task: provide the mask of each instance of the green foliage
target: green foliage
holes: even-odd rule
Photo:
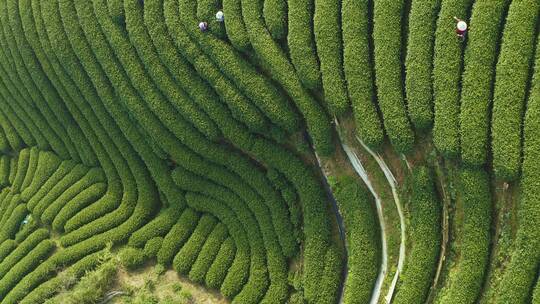
[[[137,248],[127,247],[123,249],[118,253],[119,262],[120,260],[121,265],[127,269],[132,270],[136,269],[140,267],[144,264],[146,258],[143,250]]]
[[[489,187],[489,177],[482,169],[476,170],[463,170],[460,177],[461,193],[461,201],[457,207],[463,208],[463,226],[461,229],[461,242],[459,259],[456,265],[450,270],[448,287],[441,291],[442,296],[439,303],[475,303],[480,295],[489,259],[491,216],[491,195]]]
[[[344,0],[341,5],[341,24],[343,35],[343,69],[347,83],[348,94],[351,101],[353,113],[355,118],[357,132],[360,138],[369,146],[373,148],[377,148],[381,145],[384,138],[384,130],[375,105],[374,100],[375,93],[372,72],[372,64],[370,52],[369,21],[368,15],[369,1],[364,0],[362,1]]]
[[[264,2],[263,13],[266,25],[269,31],[273,38],[277,40],[281,39],[285,36],[287,29],[287,0],[268,0]]]
[[[435,35],[435,42],[433,76],[434,110],[434,119],[433,140],[436,147],[444,156],[451,157],[459,156],[460,147],[459,136],[459,104],[460,84],[462,69],[462,57],[464,46],[463,42],[455,34],[456,22],[453,18],[454,16],[466,20],[468,17],[468,12],[473,2],[472,0],[442,0]]]
[[[144,255],[148,258],[156,257],[162,245],[163,241],[163,237],[154,237],[147,241],[144,247]]]
[[[401,28],[402,11],[404,6],[405,1],[401,0],[379,0],[374,2],[373,30],[374,48],[375,76],[377,90],[378,104],[382,113],[385,130],[392,144],[397,151],[401,153],[406,153],[410,152],[414,143],[414,134],[408,118],[403,93],[403,88],[401,56],[401,43],[402,39]]]
[[[510,261],[507,265],[501,282],[497,291],[498,297],[497,301],[501,303],[526,303],[536,278],[540,259],[540,229],[538,229],[540,221],[540,192],[538,191],[540,162],[540,52],[536,52],[535,71],[532,82],[531,94],[528,101],[526,114],[524,122],[524,132],[523,159],[521,185],[521,193],[517,215],[519,226],[514,244],[515,248],[510,257]]]
[[[232,264],[235,259],[236,253],[236,248],[233,237],[229,237],[224,241],[220,247],[214,260],[206,273],[205,278],[205,283],[208,287],[212,288],[219,289],[225,278]]]
[[[332,0],[316,0],[315,5],[314,21],[313,24],[317,50],[319,56],[324,96],[326,102],[332,115],[341,115],[349,108],[349,101],[346,88],[343,68],[343,58],[342,60],[343,47],[340,26],[340,2]]]
[[[190,270],[189,275],[190,280],[195,281],[193,282],[203,283],[206,274],[211,265],[219,251],[223,243],[228,237],[228,232],[226,226],[220,223],[218,223],[214,228],[206,240]]]
[[[312,24],[314,9],[312,0],[290,0],[288,3],[288,46],[292,63],[297,74],[303,85],[310,89],[314,89],[320,87],[321,83],[321,74],[319,68],[319,63],[315,46],[314,33]]]
[[[410,185],[411,196],[408,208],[410,219],[410,223],[408,227],[408,237],[411,241],[411,246],[403,272],[400,276],[401,280],[394,298],[394,303],[411,303],[418,300],[422,301],[426,300],[434,277],[440,249],[441,237],[441,207],[435,190],[435,186],[432,174],[426,167],[414,168]]]
[[[173,261],[175,255],[187,240],[199,221],[199,215],[193,209],[187,208],[182,214],[164,238],[163,243],[157,255],[157,259],[158,263],[167,266]]]
[[[344,220],[346,235],[348,259],[348,274],[345,287],[344,303],[366,303],[370,301],[371,295],[378,273],[378,269],[380,262],[380,243],[375,211],[373,206],[374,202],[369,192],[363,187],[358,185],[354,179],[347,176],[338,178],[336,183],[332,185],[332,191],[339,205],[340,212]]]
[[[433,122],[433,90],[432,86],[433,62],[434,53],[433,53],[437,14],[440,8],[441,0],[431,0],[429,1],[417,0],[411,2],[411,6],[409,16],[407,47],[405,66],[406,70],[405,84],[407,103],[407,107],[410,119],[415,128],[419,130],[424,130],[430,128]]]
[[[535,33],[534,28],[538,25],[540,4],[536,1],[521,0],[523,1],[512,1],[509,9],[503,34],[500,53],[497,65],[493,103],[491,132],[492,136],[493,167],[496,177],[506,180],[515,180],[519,175],[522,157],[522,134],[523,116],[526,102],[525,98],[532,64],[535,46]]]
[[[461,159],[468,165],[479,166],[485,164],[488,156],[489,140],[490,112],[495,76],[495,65],[497,58],[498,43],[503,29],[504,15],[510,1],[479,1],[474,3],[470,22],[471,28],[468,34],[468,42],[465,54],[461,96],[460,121]]]

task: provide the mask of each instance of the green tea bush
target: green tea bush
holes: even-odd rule
[[[163,237],[159,236],[161,237],[155,237],[148,240],[144,246],[144,254],[147,258],[151,258],[156,257],[163,243]]]
[[[181,215],[176,223],[165,236],[161,247],[157,255],[157,259],[158,263],[167,266],[171,264],[176,254],[188,239],[198,222],[200,217],[198,213],[192,209],[188,208]]]
[[[287,28],[287,0],[268,0],[264,1],[263,14],[266,25],[270,33],[274,39],[279,40],[283,38],[286,34]]]
[[[34,188],[38,191],[31,195],[26,196],[28,199],[28,210],[33,211],[36,207],[47,194],[57,185],[73,170],[77,163],[70,161],[63,161],[60,165],[56,171],[49,176],[39,178],[42,180],[33,185],[28,188]],[[79,171],[75,178],[79,175],[82,175],[82,166],[79,166]],[[25,193],[21,194],[24,200],[25,198]],[[28,191],[29,192],[25,192],[29,194],[32,192]],[[65,181],[69,183],[69,180]]]
[[[425,130],[432,126],[433,120],[433,94],[432,81],[434,49],[437,14],[440,8],[441,0],[436,0],[424,1],[418,0],[412,1],[408,21],[409,19],[407,46],[405,65],[406,72],[405,83],[408,113],[411,121],[417,130]]]
[[[341,13],[341,26],[343,34],[343,69],[347,83],[348,94],[351,101],[352,108],[356,124],[356,131],[360,138],[369,146],[373,148],[377,148],[382,144],[384,137],[384,130],[374,102],[374,86],[372,72],[372,64],[370,52],[369,21],[368,15],[369,1],[357,1],[347,0],[342,2]]]
[[[19,204],[13,211],[0,228],[0,243],[8,239],[16,237],[14,236],[21,227],[21,223],[28,214],[28,210],[26,208],[26,204]]]
[[[6,257],[16,248],[17,248],[17,242],[11,239],[7,239],[9,240],[6,240],[0,244],[0,261],[2,261],[3,262]]]
[[[394,303],[411,303],[419,300],[424,302],[427,298],[436,270],[439,255],[441,239],[441,206],[436,193],[433,177],[429,169],[423,167],[413,169],[410,190],[412,192],[408,208],[410,220],[408,237],[411,241],[411,246],[403,272],[400,276],[401,280],[394,298]]]
[[[237,254],[220,288],[222,294],[229,298],[233,298],[240,303],[247,300],[247,303],[257,302],[261,300],[268,285],[268,276],[265,261],[265,254],[262,240],[254,238],[255,234],[247,233],[247,240],[245,230],[241,227],[232,210],[224,206],[220,206],[211,200],[199,195],[188,193],[186,196],[188,203],[191,207],[201,211],[210,213],[219,218],[227,227],[235,241],[238,249]],[[248,257],[251,250],[251,259]]]
[[[448,157],[455,157],[459,155],[460,148],[459,135],[459,103],[460,85],[462,70],[462,56],[464,48],[464,44],[455,34],[456,22],[453,18],[455,16],[465,20],[468,18],[468,13],[473,1],[471,0],[442,0],[435,35],[435,46],[434,51],[433,74],[434,116],[433,141],[437,149],[444,155]]]
[[[46,224],[51,224],[60,211],[66,207],[69,202],[73,200],[81,193],[93,186],[105,180],[103,173],[100,169],[96,168],[91,168],[86,174],[77,181],[64,190],[65,191],[53,201],[49,205],[44,211],[41,217],[41,221]]]
[[[222,244],[228,237],[228,230],[224,224],[218,223],[214,228],[206,240],[190,270],[189,275],[190,280],[199,283],[203,283],[206,274],[208,270],[215,258]]]
[[[490,235],[491,219],[491,195],[489,185],[489,176],[481,169],[475,170],[463,170],[460,175],[461,195],[461,206],[463,209],[463,226],[460,231],[461,233],[461,242],[459,259],[454,267],[450,269],[448,287],[441,291],[440,303],[475,303],[480,296],[489,260],[489,251],[491,239]]]
[[[49,237],[49,232],[45,229],[39,229],[34,232],[19,244],[17,246],[13,251],[0,262],[0,277],[3,277],[15,264],[26,256],[41,242],[45,240]]]
[[[205,276],[204,281],[207,286],[215,289],[219,289],[236,257],[236,248],[234,240],[231,236],[222,243],[216,256],[214,260],[208,269]]]
[[[12,183],[11,187],[14,192],[19,192],[21,189],[22,184],[25,178],[29,166],[30,150],[28,149],[25,149],[21,150],[17,158],[17,172]]]
[[[379,234],[377,228],[376,216],[371,195],[366,189],[356,183],[354,179],[347,176],[337,178],[337,182],[331,187],[343,218],[346,230],[346,236],[348,259],[348,275],[345,284],[344,303],[366,303],[370,301],[373,288],[378,275],[378,270],[380,263],[380,245]]]
[[[468,34],[468,42],[464,60],[464,69],[462,83],[460,118],[461,158],[467,165],[478,166],[485,164],[488,156],[489,142],[490,111],[495,77],[495,67],[500,38],[503,28],[505,13],[510,1],[479,1],[473,5],[471,20],[471,29]]]
[[[25,200],[29,202],[32,197],[43,187],[46,182],[56,171],[60,165],[61,161],[54,153],[48,152],[40,151],[39,156],[37,167],[35,171],[34,176],[30,184],[21,191],[21,197]],[[74,163],[69,162],[70,166]]]
[[[14,150],[20,149],[23,145],[23,141],[22,139],[12,125],[5,115],[1,109],[0,112],[0,125],[2,128],[5,135],[6,140],[8,143],[10,148]]]
[[[540,231],[539,227],[540,219],[539,209],[540,195],[538,188],[539,178],[537,173],[540,168],[540,93],[540,52],[536,52],[535,70],[532,82],[532,86],[524,121],[524,141],[523,148],[524,154],[523,159],[521,185],[521,192],[517,216],[519,226],[514,243],[514,248],[497,291],[498,296],[497,303],[527,303],[536,278],[540,259]]]
[[[223,10],[226,20],[225,25],[228,38],[233,46],[237,49],[241,51],[245,51],[249,48],[250,44],[249,38],[247,33],[246,26],[242,17],[242,13],[241,0],[223,0]],[[192,25],[196,27],[196,24]]]
[[[127,247],[118,252],[118,257],[122,266],[129,270],[133,270],[139,268],[144,264],[146,257],[143,250],[137,248]]]
[[[30,154],[28,168],[22,183],[19,190],[21,192],[29,186],[32,182],[35,177],[35,175],[39,159],[40,152],[38,148],[34,147],[30,149]]]
[[[151,239],[157,236],[165,236],[170,230],[177,221],[179,217],[183,214],[184,209],[176,205],[170,207],[161,211],[154,219],[144,226],[132,234],[129,239],[129,246],[134,247],[142,247]]]
[[[206,214],[201,217],[197,226],[187,241],[176,255],[173,261],[173,267],[178,273],[184,275],[188,274],[199,253],[205,242],[212,232],[217,222],[215,217]]]
[[[322,82],[324,94],[324,98],[332,115],[341,115],[349,108],[349,101],[347,93],[343,68],[343,48],[342,37],[340,29],[340,2],[331,0],[318,0],[313,3],[315,3],[315,9],[313,25],[314,29],[314,35],[316,43],[322,77]]]
[[[318,89],[321,85],[321,76],[312,23],[314,12],[314,0],[290,0],[288,3],[288,34],[287,39],[290,59],[299,78],[303,85],[310,89]]]
[[[414,143],[414,134],[408,118],[403,93],[401,54],[401,43],[402,39],[401,30],[402,22],[401,22],[404,6],[404,0],[379,0],[374,2],[373,29],[374,49],[375,77],[377,89],[378,103],[380,109],[382,113],[385,130],[392,144],[397,151],[401,153],[409,153]]]
[[[523,115],[525,110],[526,96],[535,47],[535,33],[534,28],[538,25],[540,4],[536,1],[513,1],[510,6],[504,29],[499,57],[497,64],[493,104],[491,132],[492,136],[493,169],[497,178],[508,180],[515,180],[519,175],[522,157],[522,135]]]
[[[31,251],[25,256],[16,263],[0,280],[0,295],[3,299],[9,291],[20,281],[23,280],[26,275],[31,272],[41,263],[45,260],[55,247],[54,242],[49,240],[45,240],[40,243]]]
[[[60,211],[56,214],[52,223],[52,228],[56,231],[62,232],[67,222],[85,208],[99,200],[104,194],[106,192],[107,186],[105,183],[96,183],[78,193],[69,201],[65,205]]]
[[[250,40],[255,51],[261,59],[271,70],[272,78],[281,84],[283,88],[290,96],[304,117],[309,135],[310,135],[316,150],[323,156],[327,156],[333,153],[334,148],[331,142],[332,136],[329,118],[323,109],[301,84],[299,79],[283,51],[271,37],[264,25],[262,21],[259,17],[262,11],[262,1],[242,0],[242,11],[244,18],[250,25],[247,29]]]

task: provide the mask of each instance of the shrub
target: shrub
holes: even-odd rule
[[[434,277],[437,265],[440,248],[441,238],[441,207],[435,191],[435,186],[432,175],[426,167],[414,168],[410,185],[411,197],[408,208],[410,219],[408,238],[411,240],[412,245],[408,256],[408,260],[401,276],[401,282],[398,287],[394,300],[395,303],[409,303],[426,300]]]
[[[372,65],[370,53],[369,32],[369,20],[368,16],[369,0],[357,1],[347,0],[342,2],[341,13],[341,18],[343,37],[343,68],[347,82],[348,94],[350,98],[355,119],[356,125],[356,130],[360,138],[369,146],[373,148],[377,148],[381,145],[384,138],[384,131],[374,103],[374,89],[372,73]]]
[[[6,257],[17,247],[17,242],[11,239],[7,239],[9,240],[6,240],[0,244],[0,261],[2,261],[3,262]]]
[[[64,227],[68,221],[85,208],[99,200],[104,194],[108,186],[104,183],[96,183],[78,193],[69,201],[65,205],[60,211],[56,214],[52,223],[52,228],[57,231],[64,232]]]
[[[485,1],[475,2],[472,12],[471,22],[471,29],[468,34],[468,43],[465,53],[463,78],[462,82],[460,124],[461,158],[467,165],[480,166],[486,163],[489,144],[488,140],[490,111],[493,92],[493,84],[495,77],[495,66],[497,58],[498,44],[503,27],[506,10],[510,1]]]
[[[268,1],[264,1],[263,14],[266,25],[270,33],[274,39],[279,40],[283,38],[286,34],[287,28],[287,1],[283,0],[272,0]]]
[[[315,45],[314,34],[312,23],[314,11],[313,0],[288,0],[288,45],[291,61],[297,74],[303,85],[310,89],[315,89],[320,87],[321,83],[321,78],[318,59]]]
[[[63,288],[68,287],[75,282],[74,281],[99,264],[101,259],[101,252],[88,255],[68,268],[68,269],[60,273],[55,277],[45,282],[33,289],[25,292],[26,296],[19,302],[22,304],[41,304],[44,300],[51,297]],[[23,284],[19,284],[8,294],[8,298],[13,295],[22,290]]]
[[[325,156],[332,155],[334,148],[331,142],[332,138],[330,122],[324,110],[309,94],[302,86],[298,77],[286,56],[275,41],[273,41],[270,35],[259,17],[262,10],[262,1],[256,1],[242,0],[242,10],[244,18],[250,25],[247,29],[250,40],[255,51],[264,63],[271,68],[271,72],[273,79],[280,83],[285,91],[287,92],[303,115],[306,122],[308,131],[313,141],[315,148],[321,155]]]
[[[23,145],[23,141],[13,126],[2,111],[0,109],[0,125],[2,128],[6,138],[7,142],[8,142],[11,149],[16,150],[20,149]]]
[[[334,115],[341,115],[349,108],[349,101],[346,89],[344,74],[342,69],[343,65],[342,58],[343,46],[340,28],[340,2],[331,0],[315,0],[314,27],[314,32],[318,56],[319,56],[324,96],[326,102],[330,111]]]
[[[241,0],[222,0],[223,4],[223,10],[226,20],[225,25],[228,38],[233,46],[239,50],[243,51],[247,50],[250,45],[249,37],[248,36],[242,15]]]
[[[214,228],[208,237],[201,249],[197,257],[190,270],[189,275],[190,280],[200,283],[204,283],[204,278],[208,270],[215,258],[222,244],[228,236],[228,232],[226,227],[224,224],[218,223]]]
[[[40,152],[38,148],[34,147],[30,149],[30,154],[28,168],[23,181],[20,187],[19,191],[21,191],[21,192],[29,186],[34,178],[35,178],[35,173],[37,168]]]
[[[14,238],[16,233],[21,227],[21,223],[27,215],[28,211],[26,208],[26,204],[19,204],[13,211],[3,224],[0,229],[0,243],[10,238]]]
[[[55,172],[51,175],[46,177],[37,175],[40,171],[39,170],[35,173],[41,181],[36,182],[36,184],[32,185],[26,189],[35,188],[38,192],[29,191],[25,193],[23,191],[22,198],[24,199],[28,199],[28,208],[31,212],[52,189],[62,181],[74,168],[76,164],[71,161],[63,161]],[[78,169],[83,169],[80,165]],[[81,174],[80,170],[78,175],[82,175]]]
[[[205,242],[213,230],[217,222],[215,218],[209,215],[203,215],[199,221],[197,226],[187,241],[182,247],[179,252],[175,256],[173,263],[174,269],[180,274],[188,274],[199,253]]]
[[[147,241],[144,247],[144,255],[149,258],[151,258],[156,257],[162,245],[163,241],[163,237],[155,237]]]
[[[213,66],[219,67],[218,72],[229,78],[234,84],[254,105],[258,107],[267,118],[273,123],[289,132],[293,132],[297,130],[299,126],[298,117],[291,104],[287,101],[285,97],[270,80],[264,77],[246,60],[226,43],[202,32],[188,25],[198,22],[195,18],[195,2],[189,1],[179,1],[180,13],[179,22],[183,23],[186,32],[199,44],[200,48],[199,53],[203,52],[206,56]]]
[[[497,65],[492,114],[492,136],[493,168],[496,176],[501,179],[508,180],[514,180],[519,176],[522,154],[521,147],[523,116],[526,102],[525,98],[534,54],[536,33],[533,29],[537,27],[539,14],[540,2],[523,0],[521,1],[513,1],[510,5],[503,34],[501,48]]]
[[[134,247],[143,247],[146,242],[153,238],[157,236],[165,236],[170,230],[184,211],[184,209],[176,205],[174,205],[166,209],[163,209],[154,219],[131,235],[129,239],[129,246]]]
[[[49,237],[49,232],[45,229],[39,229],[34,232],[19,244],[11,253],[1,260],[0,265],[0,278],[2,277],[12,269],[15,264],[26,256],[41,242],[45,240]]]
[[[14,192],[19,192],[28,170],[30,154],[30,150],[29,149],[25,149],[20,151],[18,156],[17,159],[17,172],[15,176],[12,184],[11,187]]]
[[[55,247],[54,243],[49,240],[45,240],[40,243],[31,251],[25,256],[16,263],[0,280],[0,295],[3,299],[17,283],[24,279],[25,276],[31,272],[41,263],[45,260]]]
[[[336,184],[332,185],[332,191],[337,202],[345,224],[348,259],[347,265],[348,269],[348,275],[345,284],[344,303],[368,303],[371,298],[371,294],[377,278],[380,261],[380,247],[379,233],[377,229],[376,215],[372,205],[374,203],[367,189],[359,186],[353,178],[346,176],[339,177]]]
[[[459,259],[455,265],[450,270],[448,287],[441,291],[442,296],[439,303],[474,303],[480,296],[489,260],[491,216],[491,195],[489,185],[490,181],[488,175],[481,169],[477,170],[463,170],[460,175],[461,195],[461,207],[458,202],[458,208],[463,208],[463,226],[460,231],[461,233],[461,242]]]
[[[118,255],[121,265],[127,269],[132,270],[139,268],[144,264],[146,258],[143,250],[138,248],[126,247],[119,252]]]
[[[460,147],[459,138],[459,100],[462,63],[463,43],[457,38],[454,30],[456,25],[453,17],[457,16],[463,19],[468,18],[467,13],[473,2],[472,0],[447,0],[442,2],[441,8],[437,22],[437,28],[435,34],[435,41],[433,75],[434,111],[434,119],[433,140],[436,147],[442,154],[448,157],[454,157],[458,155]]]
[[[196,226],[199,220],[199,214],[192,209],[188,208],[182,214],[175,225],[171,229],[164,238],[163,243],[157,255],[157,259],[158,263],[167,266],[172,262],[175,255],[187,240]]]
[[[379,107],[382,113],[384,125],[388,136],[392,144],[397,151],[401,153],[409,153],[414,143],[414,135],[409,121],[407,115],[403,94],[401,58],[401,40],[402,12],[404,5],[404,0],[385,0],[374,1],[374,23],[373,30],[375,71],[378,101]]]
[[[406,72],[405,83],[408,113],[412,123],[417,130],[424,130],[430,128],[433,122],[433,94],[432,90],[433,52],[436,22],[437,16],[440,6],[441,0],[437,0],[423,1],[420,0],[416,1],[412,1],[409,16],[407,47],[405,63]]]
[[[219,289],[228,272],[229,269],[233,263],[236,255],[236,249],[233,238],[229,237],[222,243],[220,247],[214,260],[211,264],[207,271],[204,279],[205,284],[210,288]]]
[[[81,193],[85,190],[100,182],[105,180],[103,173],[100,169],[92,168],[83,176],[79,179],[70,185],[57,197],[52,201],[49,204],[44,211],[41,216],[41,221],[46,224],[51,224],[60,211],[71,201],[77,197]],[[39,214],[35,211],[36,216]],[[47,196],[43,199],[46,200]]]
[[[540,193],[538,189],[539,178],[537,173],[540,169],[540,93],[540,52],[537,51],[535,69],[530,96],[528,101],[526,114],[524,122],[523,171],[521,181],[521,193],[517,216],[519,226],[514,243],[514,250],[511,254],[510,261],[507,265],[498,289],[498,297],[497,302],[504,303],[526,303],[530,295],[531,290],[537,276],[537,272],[540,259],[540,231],[539,226],[540,218],[539,211]]]

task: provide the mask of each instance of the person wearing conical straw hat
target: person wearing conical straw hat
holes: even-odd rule
[[[464,21],[454,16],[454,21],[455,19],[457,23],[456,26],[456,33],[459,38],[463,40],[464,40],[468,29],[468,24]]]

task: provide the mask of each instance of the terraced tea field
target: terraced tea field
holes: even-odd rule
[[[468,304],[540,304],[540,0],[0,0],[0,304],[61,303],[223,303]],[[454,16],[468,23],[466,36],[458,38]]]

